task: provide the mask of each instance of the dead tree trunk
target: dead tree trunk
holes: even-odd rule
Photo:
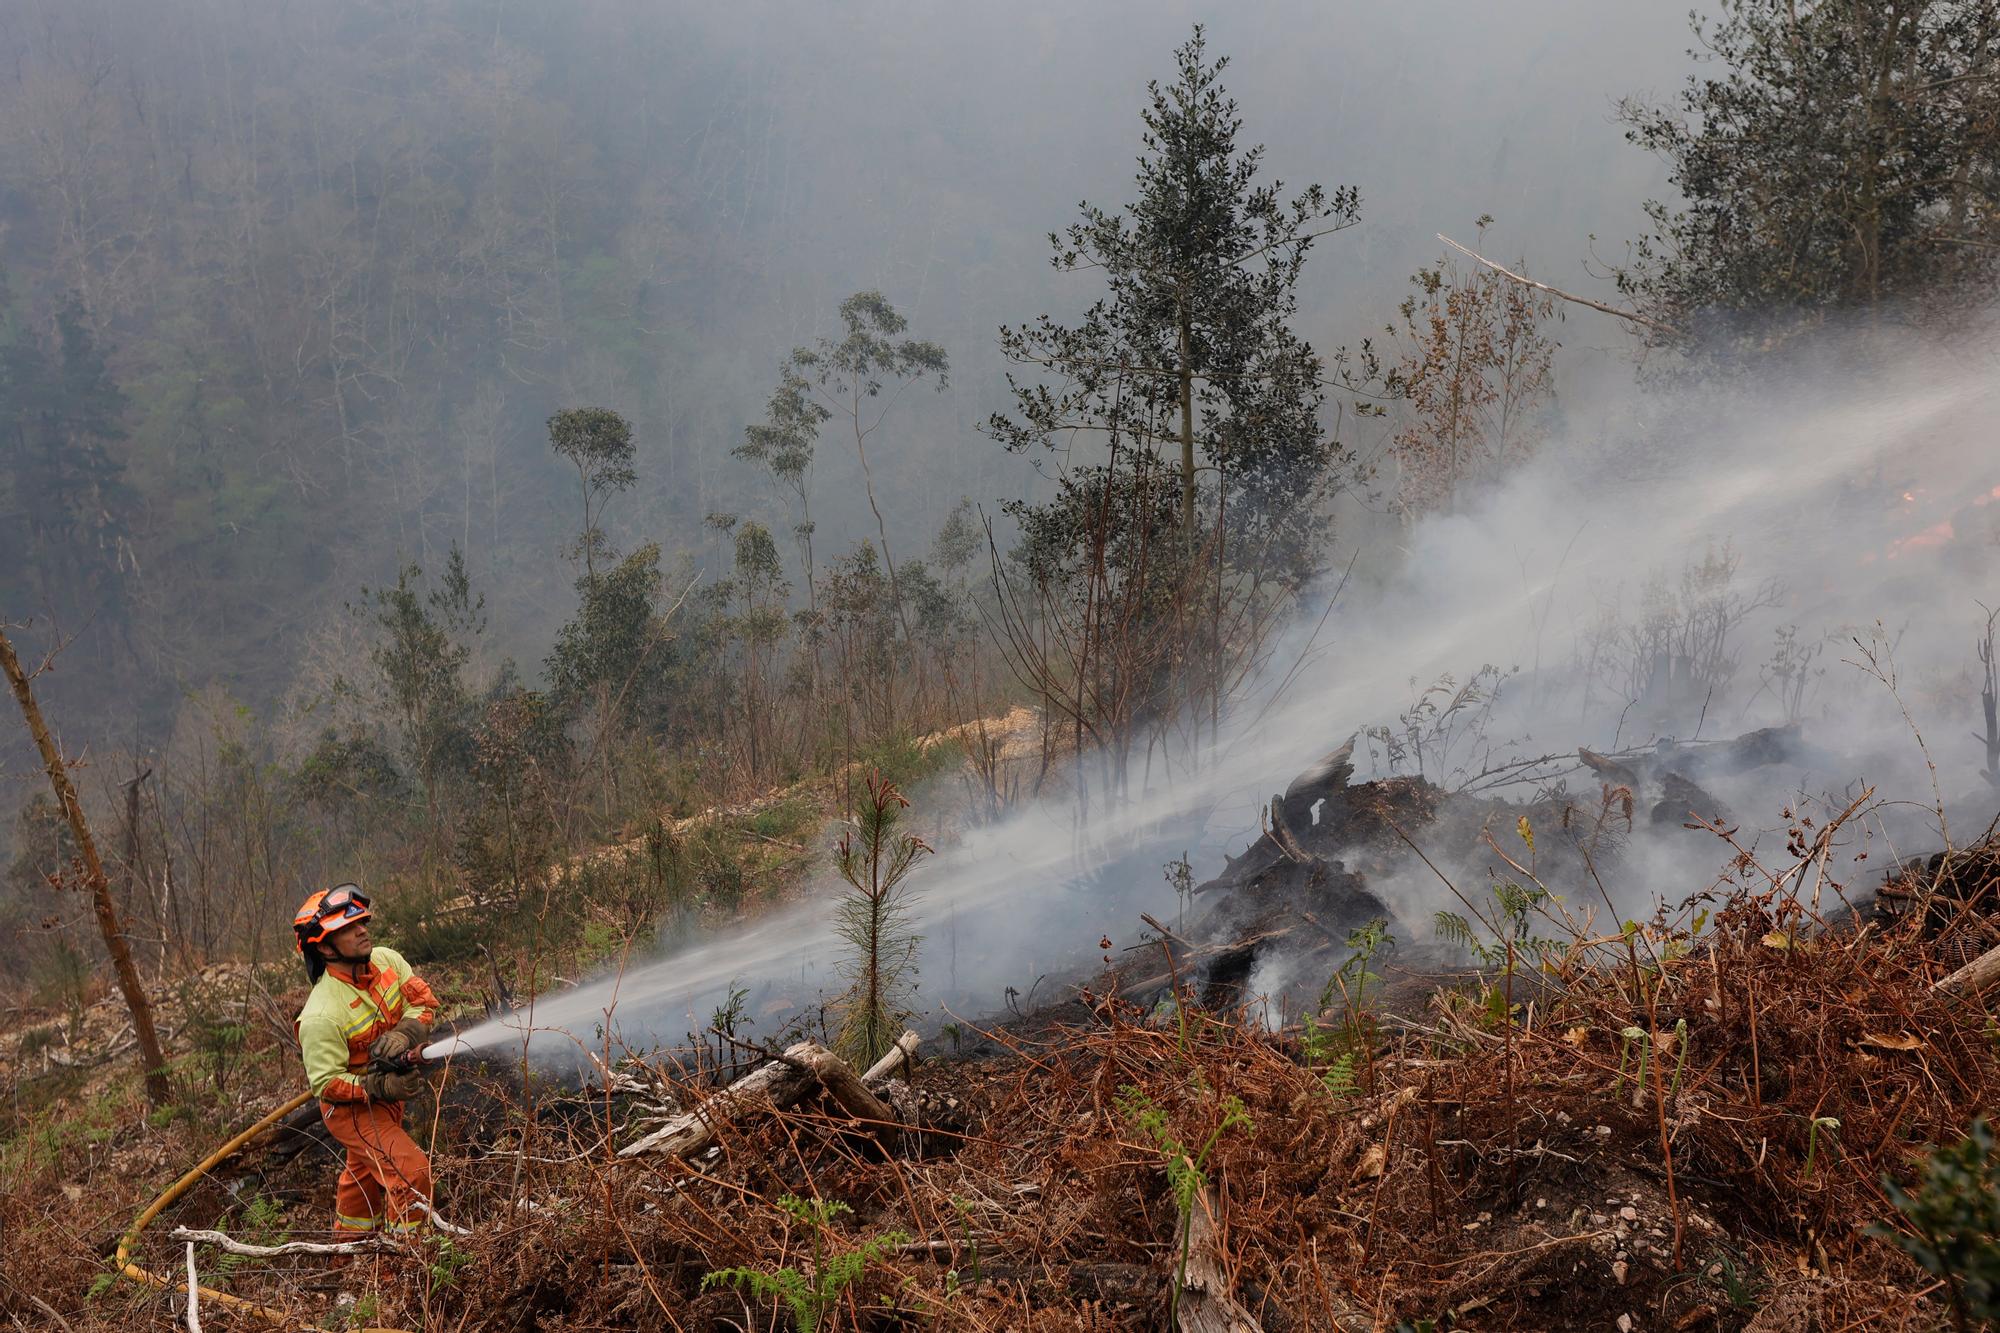
[[[1177,1302],[1175,1333],[1264,1333],[1262,1323],[1234,1294],[1223,1259],[1220,1240],[1213,1221],[1214,1196],[1207,1190],[1197,1191],[1189,1211],[1178,1219],[1186,1228],[1186,1263]],[[1321,1313],[1323,1322],[1315,1325],[1342,1333],[1373,1333],[1377,1322],[1337,1290],[1328,1293],[1329,1305]]]
[[[49,780],[72,830],[82,858],[99,930],[113,962],[119,984],[132,1018],[135,1038],[143,1062],[148,1099],[156,1105],[166,1101],[170,1094],[163,1053],[156,1034],[150,1004],[135,967],[110,895],[108,882],[77,795],[59,751],[36,704],[27,675],[4,631],[0,631],[0,660],[45,765]]]
[[[1212,1202],[1206,1191],[1198,1191],[1181,1223],[1185,1228],[1185,1265],[1176,1309],[1178,1333],[1264,1333],[1257,1318],[1235,1299],[1223,1264],[1211,1214]]]
[[[1983,638],[1976,643],[1976,652],[1983,669],[1981,699],[1985,728],[1984,735],[1973,737],[1983,744],[1986,763],[1981,773],[1990,784],[2000,787],[2000,662],[1996,662],[1996,619],[2000,619],[2000,611],[1988,612]]]
[[[128,912],[135,912],[139,902],[150,895],[150,883],[143,869],[143,843],[139,829],[140,789],[151,773],[150,767],[143,767],[124,786],[126,797],[123,858]],[[164,910],[155,910],[155,924],[160,932],[161,944],[155,982],[164,980],[167,921]]]

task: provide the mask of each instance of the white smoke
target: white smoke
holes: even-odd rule
[[[1947,682],[1965,664],[1995,596],[2000,455],[1991,438],[2000,403],[1993,366],[1905,338],[1891,354],[1873,337],[1843,344],[1810,367],[1736,383],[1700,382],[1626,397],[1623,416],[1561,439],[1470,510],[1426,519],[1409,533],[1404,554],[1365,592],[1350,588],[1327,615],[1316,607],[1272,658],[1271,680],[1237,707],[1219,745],[1122,805],[1098,806],[1081,826],[1070,798],[1050,799],[964,833],[915,873],[924,1018],[938,1022],[946,1005],[991,1015],[1010,989],[1027,996],[1040,976],[1087,973],[1101,937],[1130,938],[1142,910],[1169,917],[1176,903],[1160,867],[1189,851],[1198,882],[1257,834],[1258,805],[1357,728],[1388,722],[1409,702],[1411,681],[1542,661],[1536,680],[1519,682],[1492,725],[1537,752],[1651,739],[1630,729],[1629,700],[1602,698],[1586,711],[1578,666],[1603,602],[1728,544],[1745,585],[1777,580],[1784,594],[1735,630],[1746,662],[1728,696],[1704,701],[1705,738],[1784,720],[1754,668],[1779,625],[1828,641],[1810,702],[1807,735],[1859,771],[1767,776],[1717,792],[1746,817],[1775,824],[1794,784],[1868,782],[1914,811],[1934,804],[1929,772],[1901,710],[1908,705],[1931,747],[1947,803],[1967,792],[1965,823],[1991,802]],[[605,1031],[636,1046],[702,1030],[732,986],[744,986],[761,1031],[839,988],[826,894],[813,901],[535,1004],[532,1017],[536,1049],[602,1045]],[[1854,667],[1852,637],[1878,634],[1899,666],[1898,694]],[[1388,889],[1398,910],[1424,921],[1438,891],[1416,871]],[[1650,883],[1643,857],[1616,891],[1632,902],[1704,886]],[[518,1039],[525,1013],[469,1033],[476,1044]]]

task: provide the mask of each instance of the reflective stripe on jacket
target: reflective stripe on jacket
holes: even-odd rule
[[[357,1076],[367,1069],[372,1042],[410,1015],[429,1025],[435,1021],[438,1005],[436,996],[399,953],[384,947],[375,947],[366,966],[330,963],[311,991],[295,1022],[305,1070],[313,1094],[328,1102],[366,1101],[366,1095]]]

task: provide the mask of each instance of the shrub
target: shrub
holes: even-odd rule
[[[1868,1233],[1898,1246],[1934,1275],[1946,1281],[1959,1327],[2000,1319],[2000,1159],[1994,1155],[1995,1139],[1984,1116],[1974,1119],[1963,1141],[1933,1150],[1915,1192],[1909,1191],[1886,1179],[1885,1190],[1910,1229],[1903,1233],[1877,1223]]]
[[[816,1333],[825,1317],[868,1266],[908,1239],[904,1232],[892,1231],[867,1241],[849,1252],[828,1256],[823,1249],[824,1238],[835,1218],[851,1211],[847,1204],[783,1196],[777,1202],[797,1223],[811,1228],[813,1256],[810,1275],[788,1266],[770,1272],[741,1266],[709,1272],[702,1279],[703,1290],[721,1283],[747,1290],[761,1300],[782,1300],[791,1314],[797,1333]]]
[[[482,913],[448,913],[443,910],[447,900],[432,888],[409,887],[379,897],[376,910],[383,923],[382,937],[413,964],[457,961],[477,956],[480,944],[490,936],[490,920]]]

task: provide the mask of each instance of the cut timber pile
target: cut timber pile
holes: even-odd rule
[[[654,1153],[688,1159],[712,1145],[719,1128],[761,1109],[783,1109],[794,1105],[816,1088],[824,1088],[841,1109],[881,1138],[893,1139],[902,1124],[895,1111],[872,1091],[900,1069],[909,1068],[920,1040],[914,1032],[905,1031],[889,1051],[866,1072],[858,1075],[843,1061],[818,1043],[801,1042],[694,1109],[678,1115],[619,1151],[622,1158]]]

